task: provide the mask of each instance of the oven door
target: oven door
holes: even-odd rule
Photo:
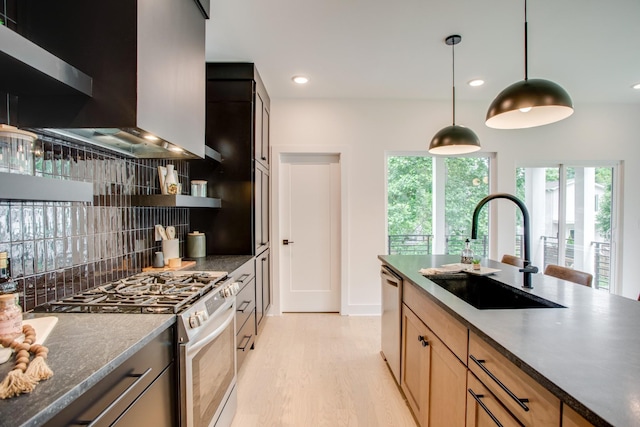
[[[223,425],[223,419],[232,419],[235,412],[235,386],[236,378],[235,323],[235,297],[228,299],[224,306],[220,310],[213,314],[199,332],[195,341],[180,346],[181,394],[181,425],[189,427],[207,427],[215,425],[219,418]],[[225,415],[221,417],[224,409]]]

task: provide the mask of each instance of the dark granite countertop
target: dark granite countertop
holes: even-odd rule
[[[248,261],[254,257],[251,255],[211,255],[204,258],[193,258],[195,259],[186,258],[183,260],[192,260],[196,261],[196,265],[183,271],[224,271],[231,273]]]
[[[59,320],[44,344],[49,350],[47,361],[55,375],[46,381],[41,381],[31,393],[0,401],[0,426],[40,426],[94,385],[163,331],[175,323],[175,314],[118,314],[24,313],[24,319],[39,317],[54,316]],[[13,366],[13,356],[7,363],[0,365],[0,376],[3,380]]]
[[[449,263],[459,262],[459,256],[435,255],[418,256],[408,255],[389,255],[378,258],[423,290],[425,294],[462,322],[472,331],[484,338],[503,354],[566,403],[596,425],[640,426],[640,334],[637,329],[640,324],[640,302],[539,274],[532,275],[533,290],[528,292],[567,307],[565,308],[478,310],[437,285],[419,273],[420,268],[436,267]],[[502,270],[491,276],[497,280],[521,288],[522,276],[516,267],[484,259],[483,265]]]

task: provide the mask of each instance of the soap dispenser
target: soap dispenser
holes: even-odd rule
[[[470,247],[470,240],[466,238],[465,243],[465,247],[462,252],[461,255],[461,263],[466,264],[472,264],[474,258],[474,254],[471,248]]]

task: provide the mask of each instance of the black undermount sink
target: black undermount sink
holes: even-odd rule
[[[493,309],[517,309],[540,308],[567,308],[563,306],[553,302],[528,293],[517,288],[507,285],[485,276],[458,275],[454,276],[451,275],[446,277],[428,277],[431,281],[478,309],[484,310]]]

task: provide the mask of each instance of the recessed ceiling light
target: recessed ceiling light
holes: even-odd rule
[[[632,88],[638,90],[640,90],[640,83],[637,83],[633,85]]]
[[[146,139],[152,141],[157,141],[160,139],[154,135],[148,134],[143,137]]]
[[[474,87],[482,86],[485,82],[484,80],[480,79],[475,79],[468,82],[468,85]]]
[[[294,76],[292,79],[295,83],[300,84],[306,84],[309,80],[307,77],[303,76]]]

